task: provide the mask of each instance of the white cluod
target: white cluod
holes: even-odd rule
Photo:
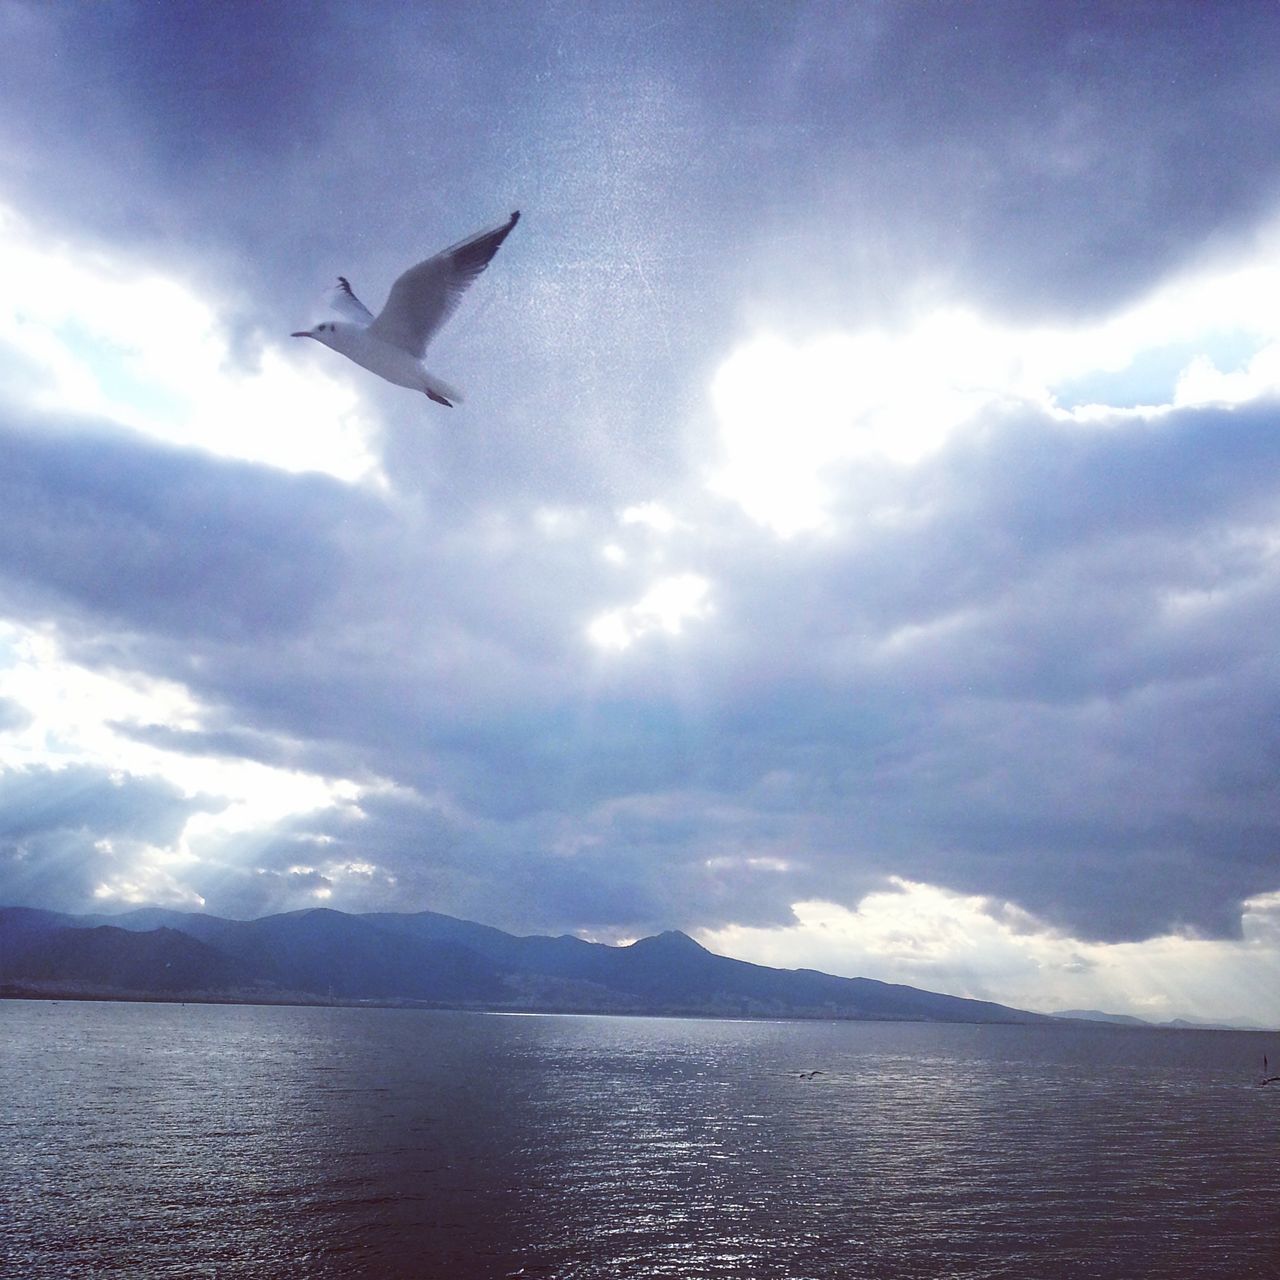
[[[340,276],[333,300],[334,308],[348,319],[322,322],[310,330],[296,332],[290,336],[313,338],[391,383],[424,393],[432,400],[447,407],[461,400],[460,393],[427,371],[421,362],[431,338],[452,314],[469,285],[483,271],[520,217],[518,210],[503,225],[476,234],[406,270],[395,280],[384,308],[375,318],[355,295],[346,279]]]

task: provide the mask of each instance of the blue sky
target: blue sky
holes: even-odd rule
[[[308,906],[445,911],[516,930],[620,940],[675,926],[744,959],[854,973],[1033,1006],[1280,1021],[1280,313],[1277,18],[1269,6],[994,4],[597,5],[316,5],[119,5],[72,8],[7,1],[0,16],[0,901],[80,911],[159,903],[241,917]],[[376,311],[400,269],[519,208],[524,217],[428,354],[429,367],[468,394],[453,412],[373,378],[316,345],[290,341],[340,272]]]

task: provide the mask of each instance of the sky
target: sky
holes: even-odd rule
[[[1280,1024],[1280,103],[1280,13],[1266,3],[757,3],[111,4],[0,3],[0,902],[87,913],[155,904],[242,918],[310,907],[445,912],[512,930],[619,942],[674,927],[743,960],[866,976],[1021,1006]],[[446,410],[289,334],[312,323],[339,273],[376,312],[401,269],[519,209],[523,218],[427,354],[427,366],[467,396]]]

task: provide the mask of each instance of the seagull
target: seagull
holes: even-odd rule
[[[385,306],[376,317],[359,301],[346,278],[340,276],[332,300],[334,309],[346,318],[323,322],[311,329],[295,332],[291,336],[313,338],[389,382],[426,394],[434,402],[450,408],[461,399],[460,393],[424,369],[422,361],[428,342],[454,312],[466,289],[485,268],[520,217],[516,210],[504,224],[471,236],[404,271],[393,284]]]

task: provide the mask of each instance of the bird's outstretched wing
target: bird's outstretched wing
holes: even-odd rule
[[[385,306],[369,327],[369,333],[421,359],[430,339],[453,312],[466,289],[486,267],[521,215],[516,210],[506,223],[468,238],[405,271],[394,283]]]
[[[348,320],[367,325],[373,321],[373,315],[356,296],[346,278],[339,276],[337,284],[330,294],[329,303],[331,309]]]

